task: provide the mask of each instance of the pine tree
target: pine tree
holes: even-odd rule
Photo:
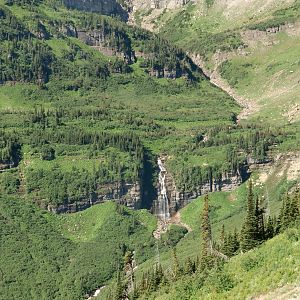
[[[155,268],[155,272],[156,286],[158,286],[163,282],[164,282],[165,279],[163,269],[160,263],[159,263],[157,264],[156,264]]]
[[[260,242],[264,241],[265,237],[264,219],[264,211],[261,207],[260,209],[259,200],[259,199],[257,196],[256,201],[255,211],[256,223],[256,239],[259,243]]]
[[[177,248],[173,248],[173,268],[172,272],[173,272],[174,279],[177,279],[180,275],[181,272],[180,267],[177,256],[176,249]]]
[[[292,197],[290,201],[289,212],[289,216],[290,224],[294,224],[296,220],[300,217],[299,204],[299,195],[298,193]]]
[[[233,238],[233,243],[234,255],[237,254],[240,247],[239,235],[238,234],[236,226],[234,231]]]
[[[126,299],[126,287],[124,283],[124,276],[120,270],[118,270],[117,277],[116,290],[115,288],[114,298],[112,299],[117,300],[121,300]]]
[[[241,248],[243,251],[247,251],[254,248],[257,244],[257,219],[255,215],[255,211],[254,198],[253,192],[252,181],[249,182],[247,201],[247,209],[246,216],[241,232]]]
[[[212,240],[211,227],[209,215],[209,199],[207,195],[206,195],[204,199],[204,206],[202,214],[201,231],[201,253],[200,264],[202,269],[207,267],[209,266],[211,262],[212,248]]]
[[[192,261],[190,258],[188,258],[185,263],[185,267],[184,270],[185,274],[189,274],[190,275],[194,273],[196,269],[195,267],[195,263],[193,262]]]
[[[223,253],[228,256],[231,257],[237,254],[237,253],[239,249],[239,243],[238,236],[236,228],[233,234],[229,233],[229,234],[225,236],[224,249]]]
[[[297,219],[298,219],[300,215],[298,203],[298,195],[296,194],[295,196],[291,198],[287,195],[283,200],[282,207],[279,216],[279,222],[280,228],[278,228],[282,231],[294,224]]]
[[[265,237],[266,239],[270,239],[274,237],[275,233],[275,227],[274,229],[275,223],[274,225],[274,220],[273,218],[269,216],[267,221],[265,233]]]
[[[219,247],[220,251],[224,253],[225,236],[225,226],[223,223],[220,235],[220,240],[219,244],[220,243]]]

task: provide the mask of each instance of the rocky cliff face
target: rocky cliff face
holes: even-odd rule
[[[141,0],[129,0],[129,6],[131,6],[134,11],[136,11],[142,9],[172,9],[181,7],[185,5],[191,1],[192,0]]]
[[[127,20],[128,14],[126,10],[115,0],[63,0],[65,5],[69,8],[76,9],[84,11],[100,13],[106,15],[117,15],[121,17],[122,19]]]
[[[165,169],[165,180],[166,198],[169,202],[163,207],[168,207],[170,215],[172,215],[181,208],[185,207],[189,203],[200,196],[207,194],[211,192],[222,191],[231,191],[237,188],[244,180],[247,175],[248,170],[246,166],[245,169],[241,169],[238,174],[234,174],[226,173],[228,174],[223,174],[221,179],[217,180],[214,179],[212,182],[208,181],[203,184],[198,186],[195,190],[189,191],[179,190],[176,186],[175,181],[171,174]],[[152,210],[155,214],[159,209],[159,196],[157,200],[154,201]],[[160,191],[159,183],[158,185],[158,191]],[[164,163],[164,158],[160,160]]]
[[[123,51],[121,49],[117,49],[116,47],[111,46],[101,31],[93,30],[88,31],[86,30],[77,30],[77,36],[81,41],[106,55],[111,56],[117,56],[121,58],[126,60],[129,64],[135,61],[135,55],[134,51],[130,50],[131,48],[130,46],[129,48]]]
[[[237,188],[243,181],[241,174],[236,175],[232,174],[223,174],[221,180],[214,180],[211,182],[207,182],[203,184],[198,186],[195,190],[191,191],[178,190],[173,179],[171,175],[167,176],[167,188],[169,196],[170,202],[170,210],[171,214],[172,214],[185,206],[193,200],[203,195],[207,194],[211,192],[222,191],[231,191]]]
[[[130,208],[135,209],[139,209],[141,206],[141,200],[142,195],[141,186],[139,182],[133,183],[116,183],[99,186],[97,192],[89,199],[81,199],[83,200],[75,203],[59,205],[58,206],[50,205],[44,208],[51,212],[59,214],[62,213],[73,213],[84,210],[96,204],[102,203],[106,201],[115,201],[120,204],[125,205]]]

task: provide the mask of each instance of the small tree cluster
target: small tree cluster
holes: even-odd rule
[[[291,198],[288,194],[286,197],[283,201],[283,202],[279,217],[277,221],[277,231],[282,231],[291,226],[294,225],[299,218],[300,216],[299,208],[300,196],[299,192],[292,197]]]

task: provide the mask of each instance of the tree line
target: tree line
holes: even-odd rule
[[[16,165],[19,161],[21,158],[21,145],[20,141],[16,132],[12,132],[12,133],[1,130],[0,133],[0,164],[11,164]]]
[[[158,260],[148,271],[143,273],[141,279],[137,280],[134,275],[134,271],[128,270],[128,264],[132,265],[132,259],[130,253],[125,256],[124,270],[119,270],[117,274],[117,279],[114,286],[114,291],[111,291],[107,299],[123,300],[124,299],[145,299],[162,287],[170,285],[179,280],[185,280],[189,275],[197,276],[199,283],[203,285],[204,280],[214,280],[222,285],[222,290],[229,290],[234,286],[230,278],[225,276],[222,272],[223,266],[229,258],[242,252],[245,252],[257,247],[267,240],[282,232],[288,228],[296,225],[300,218],[300,195],[298,191],[293,195],[286,195],[283,200],[280,212],[277,217],[267,217],[264,208],[260,204],[258,199],[254,195],[251,180],[249,183],[245,218],[240,232],[235,229],[233,233],[226,233],[223,225],[219,240],[213,241],[210,218],[210,208],[208,195],[204,199],[204,204],[201,216],[201,235],[200,244],[198,249],[199,253],[196,260],[188,258],[182,263],[180,263],[176,252],[176,248],[173,248],[172,263],[168,269],[164,269]],[[219,270],[221,278],[208,278],[210,269],[216,269],[215,276],[218,277],[218,270]]]

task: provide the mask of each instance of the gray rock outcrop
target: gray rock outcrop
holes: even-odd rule
[[[120,16],[123,20],[127,20],[128,14],[126,10],[115,0],[63,0],[66,7],[79,10],[98,13],[106,15],[116,15]]]
[[[57,206],[49,204],[44,208],[51,212],[58,214],[63,213],[73,213],[84,210],[96,204],[103,203],[107,201],[115,201],[120,204],[125,205],[132,209],[139,209],[141,205],[142,196],[141,186],[139,182],[133,183],[118,183],[106,184],[98,187],[97,192],[88,199],[83,199],[74,203],[70,203],[58,205]]]
[[[227,192],[235,189],[243,182],[244,172],[248,172],[247,167],[245,171],[241,169],[237,174],[224,173],[220,179],[213,179],[212,181],[208,181],[201,184],[192,190],[181,190],[176,187],[175,181],[172,175],[165,168],[165,186],[168,203],[165,207],[168,207],[170,215],[172,215],[180,209],[184,207],[192,201],[200,196],[210,193],[210,192],[223,191]],[[156,215],[159,210],[160,205],[158,196],[158,199],[154,201],[152,210]],[[161,157],[161,160],[164,164],[165,159]],[[158,192],[160,189],[158,184],[158,186]]]

